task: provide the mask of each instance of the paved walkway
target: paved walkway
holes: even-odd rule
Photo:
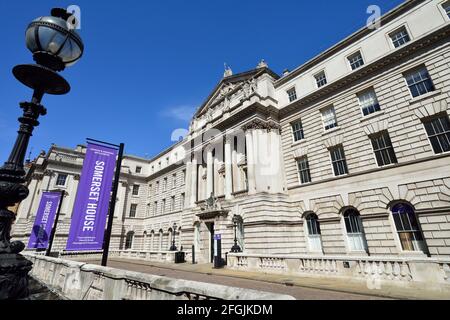
[[[369,300],[390,299],[381,296],[375,291],[371,291],[366,288],[350,288],[342,287],[342,283],[338,283],[334,280],[310,279],[258,273],[254,272],[244,272],[227,269],[213,269],[211,264],[169,264],[136,260],[114,259],[110,259],[108,265],[110,267],[168,277],[244,288],[290,295],[299,300]],[[85,261],[91,263],[100,264],[100,261]]]

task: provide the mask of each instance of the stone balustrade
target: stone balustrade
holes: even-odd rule
[[[116,269],[56,258],[41,256],[31,253],[23,253],[30,260],[34,263],[30,276],[41,282],[48,288],[59,295],[64,299],[73,300],[294,300],[291,296],[233,287],[170,278]]]
[[[228,267],[237,270],[255,271],[296,276],[349,279],[347,280],[365,282],[378,289],[391,286],[431,290],[440,290],[448,293],[450,299],[450,259],[429,258],[420,256],[403,257],[375,256],[321,256],[317,255],[283,256],[244,254],[238,254],[228,253]]]

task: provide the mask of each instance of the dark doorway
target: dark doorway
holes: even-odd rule
[[[214,223],[212,222],[206,224],[208,229],[210,233],[210,262],[213,263],[214,259]]]

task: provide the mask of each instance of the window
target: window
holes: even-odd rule
[[[139,191],[140,187],[139,185],[133,185],[132,194],[132,195],[136,196],[139,195]]]
[[[364,116],[367,116],[371,114],[381,110],[377,97],[373,89],[372,89],[359,94],[358,93],[358,97],[361,108]]]
[[[326,78],[325,71],[324,73],[323,71],[318,74],[314,76],[316,80],[317,87],[319,88],[327,84],[327,80]]]
[[[169,157],[167,157],[166,160],[166,165],[168,166],[170,162]]]
[[[159,162],[158,163],[158,169],[161,169],[162,163],[161,165],[161,161]]]
[[[180,203],[180,208],[183,209],[184,209],[185,205],[185,193],[183,193],[181,194]]]
[[[293,88],[287,91],[287,92],[289,99],[290,102],[292,102],[298,99],[297,98],[296,90],[297,89]]]
[[[338,126],[334,107],[330,107],[322,111],[322,117],[324,125],[325,130],[328,130],[334,128]]]
[[[294,142],[296,142],[304,139],[304,133],[301,120],[298,121],[292,124],[292,126]]]
[[[156,217],[158,208],[158,203],[156,200],[154,203],[153,211],[153,215],[155,215]]]
[[[151,172],[153,175],[154,171],[154,166],[152,166],[151,168]]]
[[[310,213],[306,218],[306,222],[308,234],[308,242],[309,250],[315,252],[322,252],[321,236],[320,223],[319,223],[317,215],[313,213]]]
[[[171,198],[171,202],[170,207],[171,205],[171,210],[172,212],[175,211],[175,196],[172,196]]]
[[[383,131],[378,134],[374,135],[370,137],[377,162],[379,167],[386,166],[386,165],[398,163],[392,144],[390,137],[387,131]]]
[[[152,196],[151,195],[152,189],[153,189],[153,185],[151,183],[148,188],[148,197]]]
[[[172,188],[176,188],[177,182],[177,178],[176,174],[173,174],[172,177]]]
[[[349,246],[349,251],[366,251],[367,247],[362,224],[361,218],[359,212],[355,209],[347,209],[343,214],[346,229],[347,233],[347,238]]]
[[[364,65],[363,56],[362,58],[361,52],[358,51],[357,53],[353,54],[347,58],[349,62],[352,69],[353,70],[357,69]]]
[[[403,27],[393,32],[389,35],[395,48],[397,48],[409,42],[410,40],[410,38],[408,33],[405,27]]]
[[[164,199],[162,200],[161,209],[161,213],[163,214],[165,213],[166,205],[166,199]]]
[[[132,248],[133,244],[134,232],[131,231],[127,233],[126,237],[125,246],[125,250],[133,249]]]
[[[148,203],[146,207],[146,217],[149,217],[150,215],[151,205]]]
[[[58,174],[58,176],[56,182],[56,186],[60,186],[64,187],[66,184],[67,178],[67,174]]]
[[[450,122],[448,116],[446,114],[436,117],[424,121],[424,125],[433,148],[434,152],[437,154],[450,151]]]
[[[138,166],[137,165],[135,173],[136,172],[138,174],[140,174],[142,171],[142,167]]]
[[[136,216],[137,208],[137,204],[131,204],[130,209],[129,217],[131,218],[135,218]]]
[[[159,192],[159,188],[160,184],[159,181],[157,181],[155,187],[155,193],[158,193]]]
[[[311,176],[309,166],[308,158],[306,156],[297,160],[298,169],[301,183],[304,184],[311,182]]]
[[[186,182],[186,170],[182,170],[182,181],[184,185]]]
[[[165,191],[167,190],[167,178],[164,178],[163,181],[163,187],[162,185],[163,191]]]
[[[442,6],[446,13],[449,18],[450,18],[450,1],[448,1],[444,3],[443,2]]]
[[[342,145],[340,145],[330,149],[331,158],[335,176],[339,176],[341,175],[348,174],[348,170],[345,157],[344,150]]]
[[[409,205],[404,203],[400,203],[393,206],[392,211],[394,222],[397,230],[401,245],[403,250],[408,251],[418,251],[427,252],[426,246],[421,232],[419,226],[418,221],[413,208]]]
[[[412,96],[415,97],[434,91],[435,89],[428,72],[426,68],[422,66],[422,68],[415,70],[404,75],[406,80]]]

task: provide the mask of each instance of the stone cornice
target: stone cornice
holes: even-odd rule
[[[272,120],[265,121],[258,118],[256,118],[247,123],[241,127],[243,131],[258,130],[265,130],[269,131],[274,130],[280,130],[281,126],[276,122]]]
[[[356,81],[360,80],[375,72],[393,64],[398,64],[400,60],[419,50],[439,41],[448,38],[450,35],[450,25],[447,24],[446,26],[427,35],[396,50],[384,57],[362,67],[358,70],[348,75],[317,90],[305,97],[298,100],[294,103],[288,105],[281,109],[280,110],[280,117],[285,117],[299,110],[303,107],[311,104],[336,93],[341,89],[352,84]]]

